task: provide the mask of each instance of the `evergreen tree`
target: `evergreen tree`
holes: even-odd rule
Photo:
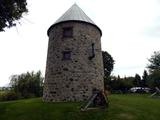
[[[144,70],[142,78],[142,87],[147,87],[148,74],[146,70]]]
[[[154,52],[154,54],[152,55],[150,59],[147,60],[151,63],[147,66],[150,72],[151,73],[155,71],[156,70],[160,70],[160,51],[156,51],[158,52]]]
[[[157,87],[159,87],[160,89],[160,51],[158,51],[154,52],[154,53],[149,60],[150,64],[147,66],[149,70],[149,82],[148,82],[150,87],[152,88]]]
[[[136,74],[134,79],[133,84],[134,85],[137,87],[141,87],[141,78],[139,74]]]

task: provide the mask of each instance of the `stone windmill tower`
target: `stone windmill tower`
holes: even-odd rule
[[[103,78],[104,74],[103,71],[103,67],[101,47],[101,37],[102,33],[100,29],[75,3],[71,8],[62,15],[48,30],[49,41],[48,48],[48,53],[46,66],[46,70],[44,86],[43,101],[81,101],[85,100],[91,96],[93,88],[94,89],[104,90]]]

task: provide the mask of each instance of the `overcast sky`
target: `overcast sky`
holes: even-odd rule
[[[141,75],[146,67],[148,63],[148,59],[154,51],[160,50],[160,0],[42,0],[39,1],[35,0],[28,0],[28,8],[29,12],[20,20],[20,24],[16,27],[8,29],[4,32],[0,32],[0,86],[3,86],[9,83],[9,77],[14,74],[20,74],[25,72],[35,70],[33,71],[41,70],[44,75],[45,71],[48,41],[47,29],[67,10],[76,2],[79,7],[101,28],[102,32],[102,49],[109,52],[115,60],[115,64],[114,68],[113,75],[128,76],[134,76],[136,72]]]

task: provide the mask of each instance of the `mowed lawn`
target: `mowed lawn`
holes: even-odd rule
[[[0,102],[0,120],[160,120],[160,99],[150,98],[149,99],[148,95],[128,94],[120,95],[114,94],[109,96],[109,102],[110,100],[109,108],[107,109],[102,109],[90,110],[85,112],[81,112],[79,109],[82,103],[71,102],[51,103],[46,103],[42,102],[41,98],[38,98],[21,100],[6,102]]]

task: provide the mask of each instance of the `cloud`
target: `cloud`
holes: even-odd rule
[[[149,36],[150,37],[155,37],[160,38],[160,16],[156,18],[153,24],[146,29],[145,34]]]

